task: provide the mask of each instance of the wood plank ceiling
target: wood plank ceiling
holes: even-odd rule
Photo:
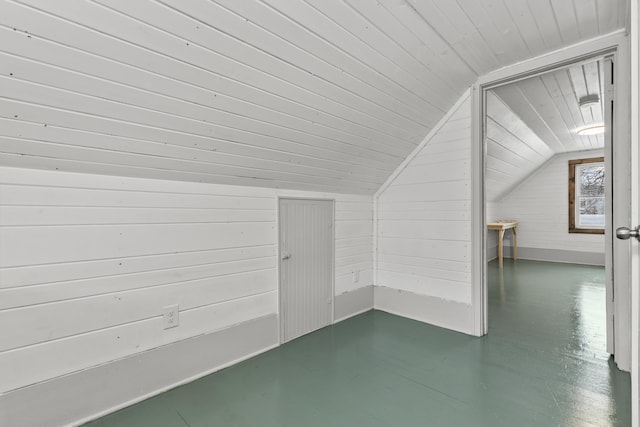
[[[604,135],[580,136],[576,131],[581,127],[603,122],[604,73],[602,58],[589,61],[498,87],[489,91],[487,102],[487,197],[492,202],[503,196],[555,154],[604,148]],[[580,108],[580,100],[589,95],[596,95],[600,101],[596,106]]]
[[[625,27],[628,0],[380,0],[376,2],[361,0],[255,0],[251,1],[219,0],[64,0],[0,0],[0,164],[142,177],[370,194],[378,188],[478,76],[503,66]]]

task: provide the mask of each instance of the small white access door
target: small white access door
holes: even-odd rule
[[[331,324],[333,316],[334,229],[334,202],[329,200],[294,199],[280,198],[279,203],[280,309],[281,339],[283,343]]]

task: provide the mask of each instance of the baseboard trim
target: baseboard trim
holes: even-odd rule
[[[553,249],[522,247],[518,246],[517,251],[518,259],[555,262],[601,266],[605,266],[605,253],[577,251]],[[504,246],[504,258],[513,258],[513,250],[512,246]],[[492,259],[489,256],[489,248],[488,251],[488,259]]]
[[[0,396],[0,425],[13,426],[76,426],[149,398],[255,356],[278,346],[279,323],[277,313],[256,319],[219,331],[188,339],[84,370],[13,391]],[[175,360],[181,361],[176,365]]]
[[[494,247],[487,247],[486,252],[486,257],[487,261],[491,261],[495,259],[497,259],[498,254],[498,250],[497,246],[492,246]]]
[[[374,293],[373,285],[360,288],[335,296],[335,304],[334,323],[337,323],[341,321],[373,309],[374,303]]]
[[[474,314],[472,305],[414,293],[377,285],[374,290],[374,308],[386,312],[452,330],[472,335],[474,334]]]

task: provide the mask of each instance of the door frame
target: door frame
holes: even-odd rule
[[[335,276],[336,264],[335,259],[336,247],[336,234],[335,230],[336,218],[336,200],[332,198],[312,197],[297,197],[293,196],[277,195],[276,212],[277,221],[276,234],[276,255],[277,257],[276,278],[278,286],[278,341],[280,345],[284,344],[284,317],[283,315],[281,269],[282,265],[281,246],[281,225],[280,206],[281,200],[293,200],[322,201],[331,202],[332,206],[332,237],[331,272],[331,309],[330,324],[335,323]]]
[[[629,29],[630,33],[630,93],[631,129],[630,133],[631,149],[630,157],[632,164],[630,178],[632,185],[638,186],[631,193],[631,222],[627,226],[631,227],[640,224],[640,178],[638,162],[640,162],[640,150],[638,146],[640,139],[640,9],[638,0],[631,0],[630,5]],[[640,425],[640,310],[640,245],[636,242],[631,242],[631,290],[632,342],[631,349],[632,353],[631,368],[631,391],[632,425],[636,426]]]
[[[560,68],[592,58],[614,54],[616,58],[615,77],[615,93],[616,105],[628,106],[630,102],[629,55],[628,39],[624,29],[593,39],[503,68],[480,77],[472,87],[472,209],[472,299],[474,322],[473,329],[476,336],[488,334],[488,297],[486,243],[487,238],[486,223],[485,180],[486,144],[484,140],[486,91],[493,87],[538,75],[556,68]],[[630,151],[629,134],[630,125],[628,111],[621,113],[619,107],[616,112],[616,131],[614,134],[616,149],[625,148]],[[620,354],[617,362],[622,369],[629,370],[631,362],[630,350],[628,355]],[[622,313],[618,320],[627,316],[625,327],[630,327],[632,313]],[[615,286],[616,294],[620,294],[619,287],[628,285],[619,280]],[[619,170],[621,166],[613,160]],[[607,267],[613,271],[613,265]]]

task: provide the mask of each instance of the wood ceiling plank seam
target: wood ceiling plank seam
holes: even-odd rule
[[[110,120],[106,121],[102,118],[98,117],[99,122],[104,124],[102,133],[108,137],[110,135],[119,132],[121,132],[123,137],[130,137],[132,133],[128,132],[123,132],[112,128],[114,124],[121,125],[115,120]],[[333,159],[329,158],[325,155],[325,159],[319,158],[319,159],[326,164],[334,163],[338,165],[343,164],[345,168],[353,169],[354,168],[367,167],[365,166],[357,166],[360,164],[351,164],[346,162],[345,155],[338,155]],[[59,112],[64,113],[68,113],[67,111],[59,110],[53,110],[41,107],[42,112],[43,111],[47,121],[50,121],[52,113],[59,116]],[[75,120],[76,115],[74,113],[67,121],[67,127],[74,127],[76,119]],[[42,113],[28,120],[39,123],[42,127]],[[11,104],[10,111],[2,114],[5,116],[14,117],[15,105]],[[191,135],[174,131],[169,131],[171,135],[192,137]],[[165,144],[167,135],[160,135],[160,136],[158,141],[153,141],[161,144]],[[370,159],[367,164],[374,170],[376,163]],[[2,102],[0,108],[5,111],[6,108],[6,102]],[[310,157],[309,152],[301,152],[301,155]],[[20,114],[25,114],[24,107]],[[282,145],[281,149],[285,149],[287,147]],[[125,129],[131,129],[131,127],[125,127]],[[243,143],[243,146],[251,146]],[[388,164],[382,165],[388,168]],[[311,153],[314,153],[314,150],[310,150]],[[205,138],[199,137],[201,138],[208,142]],[[86,119],[87,115],[82,116]],[[90,129],[88,130],[95,131],[95,129]],[[21,104],[25,105],[27,104],[23,103]],[[27,107],[31,107],[28,104]],[[28,117],[28,110],[27,112],[26,111]],[[387,170],[383,168],[382,170]]]
[[[118,151],[102,148],[98,149],[74,145],[56,143],[45,141],[35,141],[24,138],[14,138],[0,137],[0,151],[7,153],[17,153],[21,155],[94,162],[100,159],[100,163],[137,167],[145,167],[152,165],[154,169],[206,174],[213,174],[210,170],[213,166],[216,175],[235,176],[248,176],[258,179],[283,182],[297,182],[318,185],[341,185],[347,178],[352,185],[372,187],[380,183],[362,179],[355,179],[346,173],[341,177],[331,177],[326,175],[318,175],[302,174],[261,168],[259,164],[251,166],[235,166],[223,163],[214,163],[195,160],[184,160],[171,157]]]
[[[436,28],[440,34],[448,40],[452,48],[459,50],[461,55],[465,55],[468,61],[472,61],[476,64],[476,68],[481,75],[502,66],[484,39],[456,1],[439,2],[434,0],[409,0],[412,5]],[[426,16],[432,16],[435,18],[428,20]]]
[[[446,112],[436,101],[429,99],[429,88],[412,74],[395,61],[379,51],[378,48],[369,43],[354,32],[356,27],[350,27],[342,21],[344,15],[330,15],[324,8],[338,5],[338,3],[328,2],[320,2],[312,5],[309,0],[305,0],[304,3],[314,10],[326,20],[341,30],[343,37],[342,42],[353,39],[358,46],[352,46],[349,54],[361,61],[364,64],[368,64],[382,75],[389,79],[394,81],[402,88],[404,96],[408,95],[417,97],[426,105],[421,110],[435,116],[442,116]],[[335,40],[335,34],[327,34],[325,28],[325,37],[329,36]],[[364,54],[371,54],[371,58],[365,59]],[[440,102],[446,102],[445,98]],[[400,75],[400,80],[396,77]]]
[[[488,15],[496,30],[501,37],[508,37],[514,34],[517,36],[519,45],[518,49],[519,53],[518,58],[527,57],[532,57],[536,55],[536,51],[533,51],[527,41],[524,37],[519,27],[515,22],[511,13],[507,7],[506,8],[505,0],[490,0],[488,4],[491,10]],[[508,25],[508,33],[500,29]]]
[[[551,6],[555,15],[562,38],[567,43],[575,43],[582,39],[577,19],[578,19],[573,1],[561,0],[551,0]]]
[[[97,115],[92,115],[87,113],[52,107],[45,107],[41,105],[18,100],[4,100],[0,97],[0,115],[11,118],[18,115],[21,120],[27,120],[41,125],[50,122],[56,126],[83,130],[107,136],[114,135],[127,138],[132,138],[132,130],[143,129],[144,138],[135,138],[142,140],[163,144],[167,143],[168,137],[175,135],[174,141],[184,138],[190,138],[194,141],[201,141],[205,150],[207,143],[211,143],[213,138],[207,136],[173,130],[154,128],[158,135],[156,140],[149,140],[146,131],[148,127],[137,123],[132,123],[116,119],[110,119]],[[275,146],[280,146],[280,151],[289,152],[293,149],[298,148],[298,154],[314,159],[313,152],[315,156],[324,155],[324,157],[314,157],[326,164],[342,164],[349,168],[359,168],[368,166],[360,166],[360,160],[357,156],[352,158],[352,163],[348,162],[350,156],[338,153],[333,158],[324,152],[328,151],[314,146],[305,146],[303,151],[296,146],[300,144],[291,144],[279,139],[274,139]],[[278,151],[272,148],[257,146],[242,140],[238,140],[216,138],[216,141],[243,147],[253,147],[265,150]],[[388,170],[390,162],[379,162],[380,170]],[[376,161],[368,159],[369,167],[376,170]],[[82,124],[85,128],[79,128],[77,114],[83,117]],[[96,131],[96,124],[101,124],[102,131]],[[177,145],[190,146],[191,142],[174,144]],[[123,130],[117,129],[114,125],[124,125]],[[19,114],[15,114],[17,106],[21,108]],[[91,128],[86,128],[91,120]],[[199,144],[194,142],[195,147]],[[285,145],[280,144],[282,141]]]
[[[28,44],[23,36],[15,36],[16,31],[9,31],[3,37],[9,41],[4,48],[4,52],[15,56],[45,64],[65,68],[62,64],[68,65],[72,61],[65,61],[65,58],[83,55],[81,60],[74,62],[75,68],[66,68],[72,71],[80,72],[86,75],[125,84],[125,80],[118,80],[108,74],[109,65],[115,64],[126,68],[112,71],[115,75],[124,76],[129,79],[138,72],[143,73],[137,81],[146,87],[136,86],[147,90],[160,88],[166,92],[154,92],[170,96],[169,87],[173,84],[180,86],[180,90],[176,89],[179,94],[191,89],[209,93],[216,98],[220,95],[227,96],[224,92],[193,84],[152,72],[70,47],[59,45],[53,41],[38,37],[31,38]],[[272,108],[273,111],[315,123],[316,121],[320,124],[327,127],[352,134],[353,131],[338,128],[333,125],[322,123],[322,115],[326,114],[319,110],[313,110],[317,114],[305,117],[295,116],[289,112]],[[371,134],[360,133],[360,137],[382,136],[396,140],[394,136],[388,133],[365,127],[352,121],[346,121],[356,126],[372,130]],[[38,55],[24,56],[32,52],[27,48],[27,44],[37,46],[39,42],[51,43],[41,47]],[[260,108],[266,108],[267,102],[259,103],[253,103],[242,98],[228,96],[228,98],[244,103],[256,106]],[[93,59],[109,61],[95,66],[90,70],[85,69]],[[278,97],[265,91],[260,91],[274,97],[270,99],[272,103],[279,98],[290,101],[283,97]],[[297,104],[294,112],[305,108],[312,109],[301,104]],[[56,50],[60,48],[74,51],[72,55],[66,54],[65,50]],[[0,31],[6,31],[8,27],[0,26]],[[44,58],[48,61],[40,61],[35,58]],[[197,96],[203,96],[199,91]],[[45,56],[41,52],[46,52]],[[153,80],[157,78],[161,80]]]
[[[576,129],[585,124],[583,116],[578,103],[578,98],[569,73],[568,70],[560,70],[552,75],[557,83],[559,89],[562,93],[563,98],[571,115],[572,121],[567,123],[569,130],[574,136],[576,147],[583,147],[584,139],[575,133]]]
[[[494,190],[493,193],[499,193],[506,188],[508,181],[515,177],[497,169],[492,169],[487,167],[487,180],[493,183],[491,188]],[[493,197],[488,200],[495,200]]]
[[[439,80],[455,93],[462,87],[467,85],[460,85],[460,81],[452,77],[451,71],[455,69],[452,64],[448,63],[446,57],[444,58],[433,50],[429,44],[423,42],[401,22],[381,3],[376,3],[375,7],[371,8],[367,7],[369,3],[365,0],[348,0],[350,6],[355,10],[362,14],[367,13],[366,18],[375,25],[407,54],[411,56],[417,60]],[[463,94],[456,94],[457,98]]]
[[[589,95],[587,85],[586,78],[582,66],[577,67],[571,67],[567,69],[568,74],[570,78],[571,86],[575,94],[575,98],[577,103],[583,97]],[[585,125],[591,123],[591,113],[579,108],[580,115],[582,119],[581,125]]]
[[[607,0],[596,0],[595,3],[596,12],[598,17],[598,28],[599,34],[604,34],[611,31],[615,28],[619,28],[617,23],[619,14],[618,10],[620,7],[620,2]]]
[[[367,171],[364,166],[360,166],[352,168],[345,168],[341,169],[325,167],[319,166],[308,167],[310,166],[303,166],[312,170],[321,170],[328,175],[350,173],[355,177],[368,177],[377,180],[381,179],[386,176],[387,171],[378,171],[372,168]],[[48,136],[47,140],[43,138],[38,134],[35,134],[24,129],[24,125],[22,133],[11,129],[2,132],[2,136],[13,137],[22,137],[34,140],[58,143],[65,143],[66,140],[62,139],[63,137],[67,136],[67,133],[62,133],[61,137],[54,137]],[[69,136],[69,142],[66,143],[80,146],[84,145],[90,148],[98,148],[105,143],[102,139],[98,138],[96,143],[85,142],[81,143],[75,141]],[[214,159],[217,157],[225,159],[229,159],[231,157],[230,165],[242,166],[243,163],[236,161],[232,161],[234,157],[243,158],[246,156],[234,156],[223,154],[224,155],[204,157]],[[259,157],[252,159],[248,159],[252,162],[258,162],[262,161],[268,163],[273,163],[278,164],[282,162],[271,160],[265,160]],[[130,152],[141,154],[139,153],[145,153],[144,148],[139,148],[138,151],[130,151],[132,150],[136,150],[137,145],[133,145],[129,148]],[[191,150],[189,147],[177,146],[172,146],[171,149],[178,148],[178,149]],[[112,149],[125,152],[126,150],[115,147],[111,144],[105,144],[108,146],[112,147]],[[193,159],[193,157],[186,154],[181,159]],[[164,146],[164,143],[151,143],[151,144]],[[48,132],[55,131],[55,129],[52,129]],[[140,141],[143,143],[147,143],[147,141]],[[286,163],[285,165],[290,165],[290,163]],[[6,124],[4,120],[2,124]],[[78,133],[85,133],[83,132],[75,132]]]
[[[522,118],[515,114],[503,100],[495,94],[496,93],[492,91],[488,93],[487,100],[488,111],[487,116],[493,126],[503,130],[509,135],[531,148],[534,153],[542,158],[546,158],[553,152],[543,140],[524,122]]]
[[[269,110],[259,115],[265,119],[257,119],[256,114],[243,116],[233,111],[211,105],[206,99],[199,102],[151,91],[146,89],[126,84],[121,81],[115,81],[107,78],[91,76],[83,72],[77,72],[73,70],[55,65],[48,64],[0,51],[0,56],[5,55],[5,60],[0,62],[0,72],[6,71],[5,74],[12,74],[16,78],[48,85],[53,87],[69,89],[66,87],[43,82],[44,77],[51,81],[56,71],[62,70],[76,75],[74,79],[68,79],[66,74],[62,75],[60,81],[68,80],[69,84],[79,85],[82,78],[98,79],[107,83],[122,87],[127,89],[127,96],[141,91],[154,96],[158,96],[177,101],[174,108],[178,108],[181,102],[187,103],[199,109],[205,108],[230,114],[237,117],[241,117],[275,126],[285,126],[273,120],[268,120]],[[296,126],[286,126],[292,129],[314,135],[318,137],[329,138],[356,147],[362,147],[367,150],[378,151],[375,146],[384,147],[388,142],[382,143],[359,136],[360,144],[354,139],[347,138],[343,135],[313,131],[313,126],[309,129],[305,121]],[[112,88],[101,88],[99,84],[85,84],[85,94],[96,96],[110,100],[127,104],[124,100],[115,96],[117,92]],[[19,68],[19,64],[14,63],[11,58],[6,58],[6,54],[16,58],[22,58],[31,62],[30,66]],[[169,112],[166,108],[161,110],[158,100],[145,100],[146,104],[155,105],[155,109],[165,112]],[[131,105],[152,108],[139,102]],[[211,120],[209,115],[199,117]],[[40,70],[40,65],[50,68]],[[109,97],[101,96],[102,93],[108,93]],[[218,119],[217,123],[224,124],[223,120]],[[193,113],[190,118],[198,118]],[[38,76],[43,78],[39,80],[34,80]],[[87,87],[91,92],[86,92]],[[56,67],[52,71],[51,67]],[[12,69],[11,73],[7,71]]]
[[[198,69],[207,72],[212,72],[206,67],[200,66],[181,59],[172,57],[159,51],[143,46],[136,44],[117,36],[95,28],[91,28],[81,22],[77,22],[67,17],[60,16],[48,11],[39,9],[28,5],[23,6],[46,16],[63,21],[75,27],[81,28],[89,31],[93,34],[113,40],[138,49],[142,49],[160,57],[169,59]],[[277,78],[258,69],[247,67],[246,71],[261,73],[264,77],[273,78],[287,93],[287,88],[292,86],[304,92],[308,92],[313,95],[313,100],[325,100],[331,103],[335,106],[348,108],[342,113],[349,116],[354,114],[358,115],[363,114],[372,118],[372,122],[381,121],[390,124],[386,121],[386,117],[372,115],[368,112],[353,107],[330,98],[324,95],[318,96],[319,94],[302,87],[293,85],[291,82]],[[67,36],[66,44],[71,45],[82,43],[83,37],[78,37],[70,39]],[[63,32],[57,32],[56,36],[59,38],[67,35]],[[235,68],[235,73],[244,72],[244,68],[240,69]],[[32,33],[36,34],[41,30],[38,26]],[[28,28],[28,23],[33,20],[26,19],[25,24]],[[406,122],[408,126],[414,122]],[[162,69],[162,67],[156,67],[156,69]],[[245,72],[244,78],[248,77]],[[303,94],[303,98],[307,98]],[[275,82],[271,81],[272,85]],[[237,63],[243,66],[243,64]]]
[[[200,48],[212,53],[221,55],[237,63],[248,67],[262,74],[268,74],[286,83],[293,83],[302,88],[307,88],[307,85],[320,84],[323,88],[316,91],[316,95],[327,97],[331,95],[331,99],[336,100],[345,95],[353,102],[357,104],[358,108],[379,119],[388,121],[387,117],[378,113],[377,108],[402,120],[408,120],[414,113],[415,107],[405,107],[401,104],[397,104],[390,108],[389,98],[379,99],[369,99],[368,96],[376,95],[378,91],[371,91],[370,85],[364,92],[358,93],[354,92],[355,86],[359,86],[362,82],[356,79],[352,79],[349,84],[340,85],[314,72],[307,71],[295,62],[287,61],[281,57],[275,56],[229,33],[213,27],[196,17],[162,3],[156,2],[174,13],[199,23],[205,28],[209,28],[217,34],[220,34],[237,44],[233,47],[225,48],[224,44],[216,43],[214,49],[209,38],[192,35],[192,37],[200,37],[200,41],[196,43],[191,39],[190,46],[195,49]],[[157,14],[144,14],[144,19],[114,8],[112,2],[108,4],[100,3],[96,0],[89,0],[93,3],[122,16],[148,26],[154,29],[179,39],[186,38],[160,26],[146,21],[153,17],[158,18]],[[140,4],[126,2],[119,7]],[[414,116],[412,125],[421,125]],[[244,60],[233,55],[245,54]],[[256,51],[262,60],[256,62]],[[338,77],[344,77],[345,73],[338,73]]]
[[[523,92],[535,110],[538,117],[540,117],[544,124],[552,133],[556,139],[562,146],[564,151],[571,151],[571,142],[561,139],[554,130],[562,127],[564,123],[555,103],[549,103],[545,102],[549,97],[545,86],[542,80],[538,78],[536,79],[531,79],[518,82],[518,86]]]
[[[487,179],[493,181],[500,181],[503,183],[500,185],[494,185],[494,191],[498,190],[498,193],[502,192],[503,189],[507,187],[509,182],[517,180],[519,175],[517,175],[508,172],[501,168],[502,164],[501,162],[496,162],[496,164],[491,167],[487,164]],[[520,173],[524,172],[523,170],[519,170]]]
[[[61,108],[65,105],[77,105],[84,103],[84,111],[91,106],[95,111],[102,110],[99,114],[106,118],[112,118],[131,123],[138,123],[157,128],[198,134],[204,136],[213,136],[232,135],[240,133],[256,135],[260,137],[276,138],[296,144],[307,145],[311,142],[316,142],[310,146],[357,157],[366,154],[373,157],[380,156],[380,160],[384,161],[389,156],[393,157],[394,153],[382,153],[374,150],[360,149],[353,150],[354,146],[338,142],[325,137],[313,137],[307,134],[297,135],[299,132],[276,126],[267,134],[268,128],[215,123],[173,113],[166,113],[147,107],[139,107],[122,102],[118,102],[68,89],[54,87],[26,81],[10,77],[0,76],[0,85],[5,87],[3,97]],[[47,99],[49,103],[39,101]],[[136,117],[136,121],[132,121],[132,117]],[[146,122],[141,121],[144,117]],[[200,133],[195,132],[197,128]],[[395,156],[400,157],[401,153]]]
[[[581,36],[586,39],[594,37],[601,34],[599,26],[597,9],[595,0],[573,0],[577,21],[581,32]]]
[[[174,13],[199,23],[203,26],[220,33],[232,39],[238,43],[246,45],[301,71],[323,80],[328,84],[335,86],[388,110],[393,113],[402,109],[404,115],[412,110],[421,106],[417,104],[410,104],[408,98],[399,98],[394,95],[392,90],[382,91],[384,85],[377,82],[365,81],[366,76],[360,75],[355,76],[337,67],[319,56],[297,45],[292,41],[282,37],[275,32],[258,25],[253,21],[241,16],[233,10],[218,3],[215,6],[228,13],[238,21],[235,26],[226,19],[216,22],[216,26],[198,17],[204,15],[211,17],[220,13],[200,13],[196,10],[186,9],[185,6],[195,7],[195,2],[174,4],[167,0],[155,1]],[[196,43],[213,51],[212,42],[208,41],[209,37],[202,36]],[[200,31],[191,31],[196,32],[188,37],[172,33],[176,36],[194,41],[204,28],[200,27]],[[264,34],[254,36],[250,39],[249,30],[257,30]],[[303,66],[301,62],[305,57],[312,62]],[[276,42],[267,47],[267,42],[273,38],[277,38]],[[159,29],[160,25],[144,20],[143,21]],[[292,58],[291,53],[287,54],[293,48],[298,57]],[[214,3],[208,2],[208,7],[213,7]],[[373,97],[378,93],[383,97]],[[273,50],[278,47],[277,55]],[[396,103],[390,102],[389,97]],[[394,108],[388,107],[394,104]]]
[[[348,181],[337,187],[330,187],[313,184],[269,180],[265,179],[259,179],[247,176],[239,176],[231,177],[224,175],[206,174],[190,172],[182,172],[144,167],[133,167],[114,164],[107,164],[99,162],[80,162],[63,159],[54,159],[36,156],[28,156],[11,153],[0,152],[0,163],[6,166],[21,168],[30,168],[92,174],[149,179],[155,179],[223,185],[285,189],[295,188],[296,190],[322,192],[371,195],[377,188],[362,188],[352,185]]]
[[[495,92],[509,107],[517,116],[526,118],[527,126],[543,141],[550,147],[553,152],[562,152],[566,150],[563,145],[553,133],[536,110],[536,109],[521,88],[516,84],[496,88]]]
[[[502,4],[508,15],[508,19],[514,23],[515,28],[531,56],[535,56],[539,52],[543,52],[545,48],[544,42],[541,38],[536,24],[518,9],[515,7],[519,6],[513,0],[501,0]]]
[[[622,6],[618,5],[617,22],[616,28],[625,28],[630,29],[631,27],[629,20],[631,16],[630,7],[630,0],[620,0],[623,2]]]
[[[545,41],[546,51],[550,51],[564,45],[558,26],[554,11],[549,0],[546,2],[542,0],[527,0],[528,9],[535,22],[542,39]]]
[[[588,63],[582,64],[582,69],[588,94],[594,94],[599,96],[600,105],[602,104],[604,97],[604,88],[602,82],[603,71],[602,69],[601,60]],[[602,108],[593,108],[592,106],[591,110],[594,116],[593,121],[603,121]]]
[[[386,173],[363,169],[359,172],[352,168],[338,169],[329,169],[316,166],[303,165],[282,161],[265,159],[260,157],[250,158],[229,154],[196,149],[168,144],[151,144],[152,148],[147,148],[138,141],[127,140],[128,146],[125,145],[125,141],[119,146],[115,146],[100,139],[92,140],[80,140],[69,137],[65,132],[56,138],[49,135],[53,129],[49,130],[46,139],[42,136],[42,132],[36,131],[44,128],[40,125],[32,124],[32,128],[37,132],[28,132],[23,121],[19,131],[4,127],[0,132],[0,136],[36,141],[94,149],[99,149],[108,146],[108,150],[139,155],[148,155],[152,157],[173,158],[177,160],[193,160],[199,162],[213,164],[223,164],[238,167],[246,167],[250,165],[258,164],[264,167],[270,165],[270,170],[275,170],[296,173],[303,175],[324,176],[338,178],[348,176],[362,181],[377,182],[386,178]],[[197,157],[190,153],[194,151],[202,151]],[[0,123],[6,126],[6,119],[0,119]]]
[[[418,11],[408,3],[403,0],[380,0],[380,4],[404,26],[424,44],[432,46],[434,51],[439,57],[452,55],[452,59],[457,62],[451,71],[455,72],[460,68],[460,74],[456,74],[456,79],[464,82],[463,86],[467,86],[471,84],[479,74],[465,59],[462,55],[453,48],[433,27],[430,23],[426,21]],[[395,1],[395,7],[391,2]],[[466,69],[463,73],[462,68]]]
[[[499,152],[503,150],[509,154],[513,161],[522,160],[520,161],[536,162],[540,160],[544,160],[545,156],[541,155],[536,152],[525,142],[514,137],[509,132],[509,131],[498,125],[487,129],[488,134],[486,135],[487,142],[492,142],[494,145],[493,150]],[[495,156],[496,152],[490,155]]]
[[[485,2],[481,3],[474,0],[455,0],[464,14],[480,36],[498,62],[502,65],[511,64],[517,62],[527,56],[522,46],[515,47],[513,44],[514,38],[507,34],[498,30],[496,23],[497,18],[495,12],[488,13],[487,9],[491,2]],[[508,21],[498,20],[497,22],[503,28],[509,26]],[[513,34],[514,30],[510,28],[506,30]],[[526,43],[524,47],[526,50]]]
[[[540,76],[544,85],[548,92],[551,99],[555,104],[563,120],[565,126],[555,130],[558,135],[563,135],[573,141],[574,148],[580,147],[581,143],[580,136],[575,133],[575,129],[579,126],[575,120],[578,111],[576,102],[570,104],[563,94],[556,77],[562,72],[558,72],[548,75]]]
[[[326,49],[324,42],[305,29],[278,12],[261,3],[255,3],[263,6],[268,10],[274,11],[271,15],[257,11],[251,14],[249,9],[247,9],[247,3],[234,1],[228,1],[218,0],[217,3],[235,13],[241,15],[241,11],[254,23],[259,23],[263,29],[267,30],[284,40],[295,45],[300,48],[302,41],[298,42],[297,39],[301,39],[304,35],[309,34],[309,37],[304,39],[307,48],[315,40],[322,45],[313,50],[308,50],[308,52],[313,54],[320,59],[330,64],[336,68],[339,63],[342,73],[348,69],[342,62],[351,58],[338,49]],[[403,139],[408,139],[404,135],[406,130],[402,128],[396,127],[394,131],[385,130],[384,134],[393,138],[398,138],[397,134],[403,135]],[[287,34],[283,28],[287,24],[299,29],[299,32],[293,33],[290,30]],[[281,17],[281,21],[273,23],[265,21],[271,16]],[[332,58],[325,57],[332,52],[337,52],[340,57]],[[362,75],[357,73],[355,69],[350,71],[353,76],[357,75],[365,80]],[[323,48],[322,52],[326,53],[323,58],[318,51],[319,48]],[[371,88],[377,88],[371,83],[369,83]],[[353,61],[354,64],[361,65],[357,62]],[[335,116],[337,119],[342,117]],[[268,27],[264,24],[270,24]],[[288,33],[289,37],[285,37]]]
[[[402,26],[393,25],[396,21],[394,17],[387,12],[378,2],[372,7],[368,7],[370,3],[360,3],[360,7],[356,7],[357,3],[364,0],[344,0],[343,3],[356,15],[360,17],[363,21],[367,22],[367,26],[374,29],[388,39],[392,46],[387,46],[387,50],[391,49],[399,53],[406,58],[402,61],[405,63],[410,62],[410,68],[406,70],[415,78],[422,82],[430,91],[434,91],[438,93],[443,92],[438,96],[450,97],[454,92],[456,100],[462,93],[457,93],[461,88],[451,86],[450,83],[433,70],[433,66],[428,66],[419,59],[420,55],[416,56],[400,40],[406,42],[407,33],[402,30]],[[426,50],[426,45],[414,44],[414,52],[420,53],[420,51]],[[378,43],[368,43],[372,46],[377,46],[379,52],[382,48],[382,45]],[[398,64],[400,58],[390,58],[394,63]],[[386,14],[382,17],[377,13],[381,11]],[[429,50],[430,57],[434,54]],[[440,102],[436,97],[435,102]],[[364,41],[362,37],[359,38]]]
[[[275,156],[265,156],[270,150],[254,147],[246,154],[238,154],[188,145],[173,144],[165,141],[160,142],[95,132],[72,128],[50,125],[45,128],[41,123],[12,119],[0,118],[1,129],[0,133],[4,136],[13,137],[23,137],[36,140],[62,143],[66,141],[78,145],[86,145],[96,148],[104,145],[122,151],[130,150],[137,146],[149,146],[146,152],[159,152],[173,150],[182,150],[186,153],[194,152],[198,153],[197,158],[212,158],[217,157],[226,158],[234,164],[234,158],[245,159],[252,161],[262,161],[293,168],[308,168],[312,170],[321,170],[327,173],[343,173],[347,170],[357,176],[372,176],[378,178],[384,177],[389,173],[389,169],[378,169],[372,165],[367,167],[359,165],[327,161],[320,163],[313,162],[301,163],[306,157],[282,152]],[[185,158],[193,158],[192,154],[184,154]],[[236,165],[240,162],[235,160]]]
[[[155,198],[160,202],[150,207],[198,209],[200,205],[186,203],[183,199],[201,202],[208,199],[215,199],[215,203],[209,205],[205,208],[221,208],[219,200],[223,201],[223,206],[227,202],[234,201],[243,203],[232,203],[232,209],[263,209],[267,208],[275,210],[273,202],[273,193],[268,190],[257,190],[251,187],[239,187],[230,195],[225,185],[211,185],[185,184],[181,182],[168,182],[160,189],[155,181],[141,179],[134,182],[123,180],[116,176],[103,176],[98,180],[87,180],[79,182],[74,174],[66,174],[62,175],[50,172],[40,171],[47,176],[57,175],[55,180],[45,181],[23,174],[18,179],[10,175],[0,183],[0,188],[5,190],[10,187],[14,191],[18,188],[21,195],[25,191],[43,188],[48,190],[37,198],[38,202],[53,206],[75,206],[71,204],[62,204],[58,197],[50,197],[50,190],[68,190],[78,193],[86,191],[97,191],[115,195],[131,195],[130,193],[143,193]],[[0,199],[0,205],[33,206],[32,199],[11,198],[11,202],[7,202],[7,197]],[[98,198],[90,201],[79,199],[79,206],[108,207],[102,204],[105,200]],[[165,204],[167,198],[179,197],[182,201],[176,205]],[[141,199],[136,196],[131,198],[134,204],[125,204],[129,207],[145,207],[137,204]],[[0,171],[6,171],[8,167],[0,166]],[[17,193],[12,192],[6,196],[15,196]],[[15,175],[19,175],[22,170],[17,170]],[[256,204],[244,204],[245,201]]]
[[[531,160],[533,159],[515,159],[511,153],[501,147],[495,149],[493,154],[487,158],[490,159],[488,166],[509,174],[513,176],[520,176],[526,175],[529,171],[534,170],[547,159]]]
[[[93,181],[81,186],[75,186],[68,183],[40,182],[0,184],[1,190],[10,192],[2,201],[2,206],[23,207],[40,206],[62,208],[90,208],[155,209],[222,210],[277,211],[273,204],[273,193],[268,191],[261,193],[252,187],[243,188],[247,191],[231,195],[218,190],[211,192],[187,192],[160,190],[143,187],[132,189],[127,186],[111,185],[103,182],[97,185]],[[90,192],[92,197],[89,201],[83,196]],[[31,196],[39,196],[36,203]],[[105,176],[101,178],[119,178]]]
[[[365,83],[357,79],[351,79],[349,84],[338,85],[329,79],[323,79],[321,75],[317,74],[317,71],[308,71],[301,68],[295,62],[285,61],[281,58],[273,56],[277,59],[285,64],[298,68],[302,71],[305,77],[311,76],[315,79],[322,80],[333,86],[335,86],[348,93],[374,104],[379,108],[384,109],[393,115],[397,115],[405,119],[411,116],[415,124],[419,124],[415,115],[412,109],[421,108],[417,105],[406,104],[412,97],[406,98],[391,97],[392,105],[395,101],[393,108],[389,107],[389,94],[384,94],[385,98],[374,100],[367,98],[377,94],[384,85],[379,84],[375,85],[368,84],[367,89],[363,92],[356,94],[353,91],[354,87]],[[333,69],[334,75],[344,79],[345,76],[352,77],[346,73],[341,72],[337,69]],[[184,13],[174,8],[171,9],[175,11],[183,14],[191,19],[198,20],[197,17]],[[248,46],[255,48],[256,47],[243,41],[236,37],[236,41],[240,41]],[[230,33],[226,32],[221,32],[229,37],[234,38]],[[208,25],[205,21],[199,20],[204,25]],[[301,50],[308,55],[308,52]]]
[[[500,135],[494,135],[492,136],[487,136],[487,143],[491,142],[493,146],[488,147],[487,154],[490,157],[496,157],[494,158],[503,157],[510,157],[512,161],[519,163],[528,162],[532,163],[536,163],[536,160],[525,155],[521,151],[513,149],[509,147],[509,143],[504,141],[504,139],[500,138]],[[542,156],[538,156],[542,159],[545,158]],[[505,153],[501,157],[501,153]]]
[[[187,84],[186,82],[185,84]],[[164,77],[164,76],[163,75],[163,77]]]

